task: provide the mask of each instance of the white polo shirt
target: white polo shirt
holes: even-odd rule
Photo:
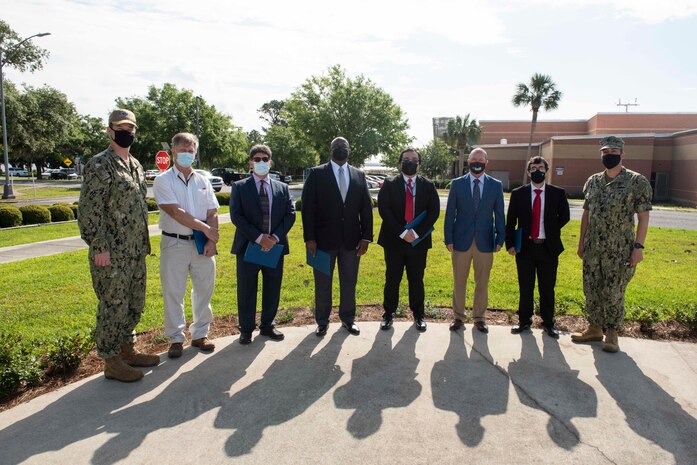
[[[207,178],[193,170],[188,178],[177,169],[176,165],[155,178],[153,188],[155,199],[158,205],[176,204],[195,218],[205,222],[208,210],[219,208],[219,204],[212,187]],[[178,222],[161,209],[159,221],[159,228],[163,231],[174,234],[189,235],[193,234],[193,230]]]

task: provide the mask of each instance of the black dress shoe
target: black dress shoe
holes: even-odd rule
[[[488,328],[487,324],[483,321],[476,321],[474,324],[475,328],[484,333],[488,333]]]
[[[327,331],[328,325],[318,325],[316,329],[316,335],[319,337],[326,335]]]
[[[342,322],[342,326],[347,329],[348,332],[353,335],[358,335],[360,334],[360,330],[357,325],[353,322],[350,323],[346,322]]]
[[[266,328],[260,329],[260,334],[264,336],[266,336],[273,340],[278,341],[280,341],[284,339],[284,334],[282,333],[274,327],[269,327],[271,328]]]
[[[419,331],[422,332],[426,331],[427,327],[427,325],[424,319],[425,318],[416,318],[414,324],[415,328]]]
[[[512,326],[511,331],[512,334],[519,334],[525,331],[529,331],[531,328],[530,324],[520,324]]]
[[[239,343],[242,344],[250,344],[252,341],[252,333],[250,332],[241,332],[240,334]]]
[[[463,321],[458,319],[454,319],[450,324],[449,328],[451,331],[455,331],[461,328],[465,329]]]
[[[549,336],[555,339],[559,339],[559,332],[554,323],[553,325],[549,326],[543,326],[544,332]]]
[[[380,324],[380,329],[383,330],[387,330],[392,327],[393,323],[393,318],[391,314],[388,316],[384,316]]]

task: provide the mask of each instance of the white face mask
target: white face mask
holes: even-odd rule
[[[254,173],[260,176],[264,176],[268,173],[270,169],[270,165],[269,162],[265,162],[262,161],[258,162],[254,162],[254,166],[253,169]]]
[[[177,154],[177,163],[181,166],[185,168],[190,168],[194,160],[195,156],[193,153],[183,152],[181,152]]]

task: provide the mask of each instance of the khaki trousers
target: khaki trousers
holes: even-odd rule
[[[493,253],[485,253],[478,251],[474,240],[471,246],[466,252],[460,252],[455,250],[452,252],[453,274],[454,281],[453,288],[453,307],[455,318],[465,321],[465,305],[467,282],[469,274],[472,263],[474,267],[474,276],[475,286],[473,308],[473,321],[485,321],[485,314],[488,304],[488,284],[491,270],[493,263]]]

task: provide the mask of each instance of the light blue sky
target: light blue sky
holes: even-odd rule
[[[105,118],[117,97],[144,95],[148,85],[169,82],[192,90],[231,116],[246,131],[262,126],[256,111],[267,100],[285,98],[310,75],[324,72],[329,66],[339,63],[352,75],[364,74],[386,90],[406,112],[416,144],[423,145],[432,137],[431,117],[469,113],[478,119],[530,119],[529,111],[509,104],[516,84],[539,72],[551,75],[565,95],[557,111],[542,114],[542,119],[586,119],[598,112],[625,111],[616,106],[617,100],[640,102],[635,112],[697,112],[697,62],[693,46],[697,41],[697,0],[615,0],[452,1],[446,0],[388,2],[377,0],[355,0],[336,7],[332,1],[308,0],[262,2],[153,0],[142,1],[4,0],[1,17],[22,36],[48,31],[53,35],[35,40],[52,52],[45,69],[33,74],[5,70],[10,80],[37,85],[48,84],[64,91],[80,111]]]

